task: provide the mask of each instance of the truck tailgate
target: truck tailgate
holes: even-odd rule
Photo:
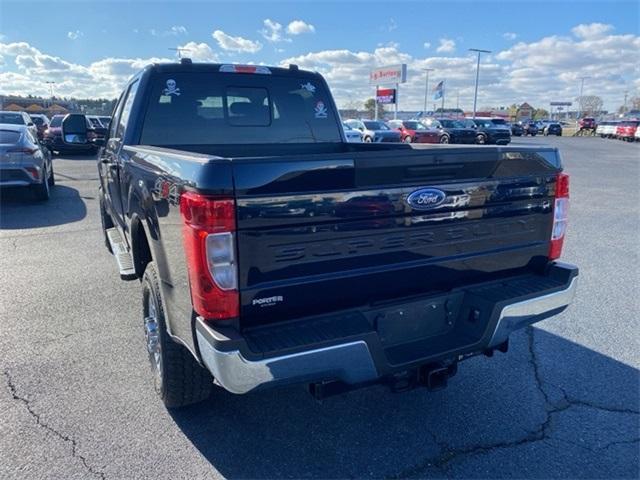
[[[440,293],[475,282],[541,271],[547,262],[556,174],[561,168],[556,150],[507,147],[464,148],[421,148],[417,146],[410,150],[319,155],[233,159],[233,169],[237,206],[237,231],[241,320],[243,327],[283,321],[299,317]],[[441,190],[446,196],[443,202],[427,210],[417,210],[406,201],[412,192],[426,187]]]

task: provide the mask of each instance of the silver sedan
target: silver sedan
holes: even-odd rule
[[[49,199],[51,188],[54,184],[54,176],[51,155],[48,149],[44,148],[26,125],[0,124],[0,187],[27,187],[31,189],[38,200],[44,201]]]

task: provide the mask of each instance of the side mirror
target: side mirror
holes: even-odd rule
[[[61,128],[63,142],[67,144],[79,145],[84,144],[88,144],[86,118],[86,116],[81,114],[67,114],[63,120]]]

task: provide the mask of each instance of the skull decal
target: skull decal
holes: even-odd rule
[[[163,91],[163,95],[174,95],[179,96],[180,94],[180,88],[176,88],[176,81],[173,79],[168,79],[166,82],[166,87]]]

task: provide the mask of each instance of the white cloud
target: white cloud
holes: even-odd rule
[[[613,30],[613,26],[611,25],[599,23],[592,23],[590,24],[581,24],[577,26],[572,29],[572,33],[577,37],[581,39],[595,39],[600,38]]]
[[[76,64],[55,56],[44,53],[25,42],[16,42],[12,43],[0,43],[0,53],[5,59],[5,64],[12,63],[11,67],[17,70],[0,72],[0,83],[4,94],[18,94],[49,95],[49,88],[45,81],[56,81],[55,92],[57,96],[92,98],[104,97],[113,98],[119,95],[124,84],[132,75],[150,63],[169,62],[174,60],[162,58],[107,58],[85,65]]]
[[[80,31],[80,30],[76,30],[74,31],[70,31],[67,33],[67,37],[72,40],[75,40],[83,36],[83,32]]]
[[[636,62],[619,60],[637,58],[640,54],[640,36],[636,34],[597,33],[597,29],[591,28],[590,33],[579,25],[581,37],[569,31],[562,35],[544,37],[532,42],[520,41],[492,55],[482,56],[478,105],[506,106],[526,101],[534,106],[547,108],[550,100],[573,101],[578,94],[581,77],[586,76],[585,93],[601,96],[610,112],[620,106],[627,90],[630,96],[640,95],[640,65]],[[402,63],[408,64],[408,82],[400,87],[400,109],[421,110],[424,100],[424,68],[434,69],[430,74],[431,90],[438,81],[446,79],[446,107],[455,106],[459,94],[461,108],[469,109],[472,105],[476,57],[466,52],[460,55],[448,53],[437,56],[429,50],[408,54],[396,43],[391,42],[372,49],[362,50],[341,49],[312,51],[282,59],[282,66],[294,63],[305,69],[318,71],[325,76],[340,107],[354,100],[361,102],[372,96],[373,90],[368,83],[369,69],[379,66]],[[128,78],[149,63],[176,60],[160,58],[106,58],[87,64],[77,64],[48,52],[43,52],[25,42],[0,42],[0,58],[5,59],[0,74],[0,92],[7,93],[49,95],[45,80],[56,81],[56,95],[83,97],[116,97]],[[195,61],[219,61],[220,50],[205,43],[185,42],[179,47],[191,50],[186,54]],[[278,58],[286,56],[277,51]]]
[[[287,32],[291,35],[298,35],[306,33],[315,33],[315,27],[311,24],[309,24],[301,20],[294,20],[288,24],[287,28]]]
[[[178,35],[184,35],[188,34],[188,30],[184,26],[180,25],[175,25],[170,28],[169,32],[173,35],[177,36]]]
[[[292,40],[283,36],[283,26],[279,23],[270,19],[266,19],[263,21],[264,27],[260,32],[263,37],[268,41],[274,43],[286,41],[286,42],[290,42]]]
[[[437,52],[442,53],[451,53],[451,52],[455,51],[456,44],[454,40],[449,39],[445,38],[443,38],[439,40],[439,45],[436,50]]]
[[[425,49],[429,49],[431,47],[431,43],[429,42],[424,42],[423,46]]]
[[[219,60],[218,56],[211,48],[208,44],[205,43],[189,42],[178,47],[179,50],[184,51],[182,56],[190,58],[195,62],[218,62]]]
[[[262,44],[256,41],[252,41],[239,36],[237,37],[231,36],[220,30],[217,30],[212,33],[212,37],[218,42],[218,44],[222,49],[230,51],[241,52],[254,53],[258,51],[262,48]]]
[[[518,36],[516,33],[512,32],[505,32],[502,36],[504,39],[512,41],[516,39]]]
[[[160,31],[156,29],[150,29],[149,32],[152,36],[162,37],[175,36],[181,36],[189,34],[187,28],[181,25],[175,25],[170,27],[170,28],[166,30]],[[134,29],[134,33],[138,33],[138,29]]]

